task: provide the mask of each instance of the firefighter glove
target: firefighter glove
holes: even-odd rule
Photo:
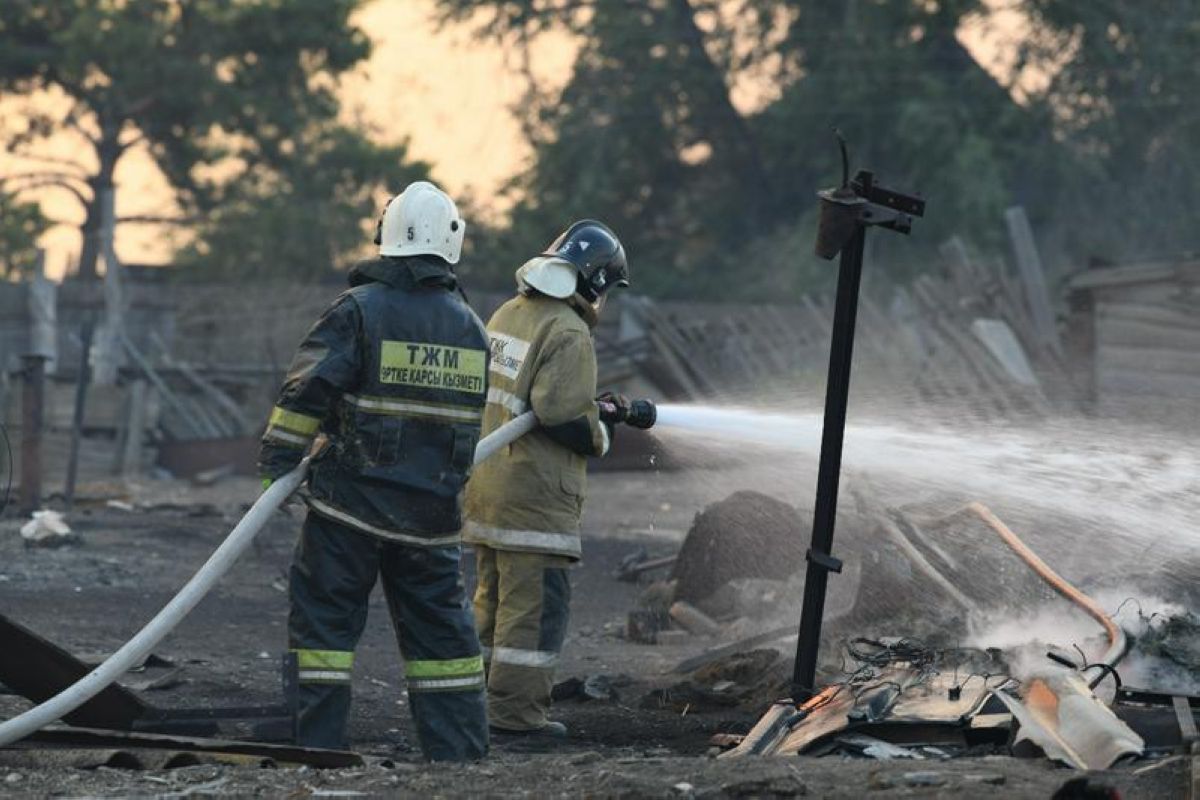
[[[632,404],[628,397],[610,392],[605,392],[597,397],[596,401],[599,408],[599,416],[601,421],[610,425],[624,422],[628,419]]]

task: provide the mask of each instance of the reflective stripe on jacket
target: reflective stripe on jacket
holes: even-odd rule
[[[568,302],[537,294],[515,296],[498,310],[487,325],[490,342],[489,385],[482,426],[485,435],[528,410],[533,410],[541,425],[477,467],[466,491],[464,540],[503,550],[547,553],[579,558],[581,553],[579,527],[586,486],[586,457],[603,455],[609,447],[610,431],[599,419],[596,403],[596,365],[594,347],[588,325]]]
[[[361,264],[351,272],[351,285],[318,320],[299,347],[263,438],[259,471],[272,478],[294,468],[317,433],[326,433],[331,445],[314,458],[308,479],[309,506],[317,513],[370,534],[402,543],[436,546],[456,543],[461,529],[461,491],[470,472],[487,394],[487,338],[482,323],[459,295],[454,275],[440,262],[422,258],[383,258]]]

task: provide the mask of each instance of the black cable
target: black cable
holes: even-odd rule
[[[1115,612],[1111,616],[1115,618],[1120,614],[1125,605],[1132,602],[1137,606],[1139,616],[1145,617],[1141,604],[1139,600],[1132,596],[1124,599],[1118,606]]]
[[[14,462],[12,450],[6,427],[0,421],[0,438],[3,438],[6,453],[7,465],[7,474],[6,485],[2,501],[0,501],[0,515],[2,515],[9,504],[13,480]]]
[[[1101,670],[1100,674],[1091,680],[1088,684],[1088,688],[1094,690],[1110,673],[1115,682],[1115,686],[1118,691],[1122,688],[1123,682],[1115,666],[1102,662],[1095,662],[1097,663],[1086,664],[1081,671],[1094,667]]]
[[[920,640],[903,638],[888,643],[863,637],[859,637],[850,641],[845,647],[850,656],[861,663],[880,668],[899,662],[905,662],[924,671],[933,665],[937,657],[937,652]]]

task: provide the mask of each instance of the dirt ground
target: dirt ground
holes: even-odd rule
[[[203,764],[173,769],[51,766],[0,753],[0,795],[13,797],[356,796],[428,796],[897,797],[1050,797],[1061,784],[1079,776],[1045,760],[991,755],[936,761],[883,762],[835,757],[727,761],[711,758],[709,740],[714,733],[745,733],[764,708],[684,711],[640,707],[644,695],[678,680],[668,672],[675,663],[711,644],[706,640],[654,646],[631,643],[619,634],[640,587],[614,579],[621,558],[642,547],[654,556],[673,552],[696,512],[736,488],[716,476],[663,473],[596,473],[585,526],[585,560],[573,575],[573,619],[558,679],[605,675],[617,680],[616,701],[562,702],[554,714],[571,728],[570,738],[556,753],[534,753],[499,745],[485,763],[461,766],[423,765],[414,744],[394,636],[378,591],[356,663],[352,742],[370,763],[364,768],[343,770]],[[95,504],[68,517],[81,542],[57,549],[27,549],[19,539],[15,518],[0,521],[0,610],[77,654],[110,653],[166,602],[228,531],[257,491],[251,480],[231,479],[203,490],[175,482],[150,482],[131,488],[132,511]],[[278,656],[285,646],[287,568],[302,511],[282,512],[227,578],[155,652],[179,665],[182,683],[142,695],[159,706],[263,704],[279,698]],[[1124,798],[1183,797],[1190,761],[1178,758],[1087,776],[1118,789]],[[9,717],[28,705],[18,697],[2,696],[0,717]]]

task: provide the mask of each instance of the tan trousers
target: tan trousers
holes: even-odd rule
[[[474,601],[476,625],[488,671],[487,699],[489,722],[493,727],[509,730],[534,730],[546,725],[555,670],[566,633],[569,617],[570,585],[568,573],[572,561],[568,557],[497,550],[476,543],[477,585]]]

